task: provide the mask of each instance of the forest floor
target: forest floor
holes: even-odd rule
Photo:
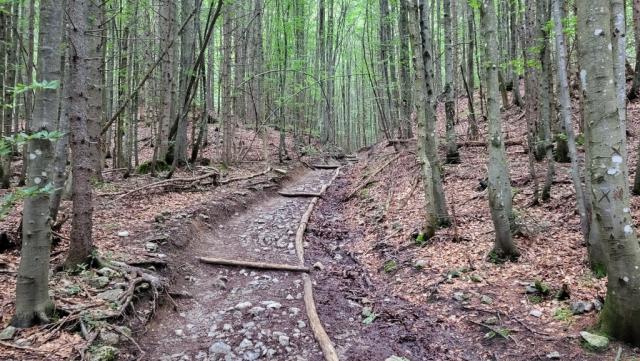
[[[623,361],[640,359],[640,351],[615,342],[602,352],[593,352],[583,345],[578,332],[594,328],[598,315],[595,309],[606,293],[606,279],[598,278],[588,270],[567,164],[559,164],[550,202],[530,207],[532,190],[524,147],[517,145],[507,148],[515,203],[521,229],[515,240],[523,256],[515,263],[494,264],[486,259],[494,241],[486,191],[478,187],[486,172],[486,149],[482,147],[461,147],[461,165],[444,165],[445,189],[453,226],[438,231],[435,237],[419,245],[414,237],[422,226],[424,201],[414,147],[411,143],[398,152],[383,142],[358,152],[358,163],[345,166],[316,207],[305,235],[305,265],[310,266],[316,304],[320,318],[341,359],[348,360],[446,360],[614,360],[619,350]],[[261,147],[249,147],[254,136],[249,132],[241,134],[248,156],[237,167],[223,170],[215,165],[193,167],[175,176],[179,178],[198,177],[216,168],[225,180],[244,179],[217,187],[204,183],[127,192],[157,181],[148,176],[122,177],[121,171],[107,171],[104,183],[96,185],[94,236],[98,251],[107,258],[135,265],[162,276],[171,287],[161,293],[158,305],[142,287],[136,289],[136,301],[111,327],[97,322],[66,323],[66,315],[88,309],[104,312],[117,307],[120,299],[110,300],[107,295],[126,289],[127,275],[107,274],[102,269],[52,273],[51,288],[56,305],[64,311],[52,326],[19,330],[7,340],[0,341],[0,360],[79,360],[92,330],[100,330],[89,356],[117,345],[119,359],[174,360],[322,360],[320,349],[314,340],[301,298],[303,293],[299,273],[218,266],[200,263],[197,256],[296,264],[293,238],[310,198],[283,198],[278,189],[315,191],[330,179],[333,171],[308,169],[295,160],[268,172],[260,161]],[[14,309],[15,271],[20,257],[17,248],[0,251],[0,331],[6,328]],[[512,140],[523,140],[527,128],[521,109],[511,108],[504,112],[505,134]],[[634,165],[640,128],[640,106],[629,104],[629,164]],[[61,264],[67,247],[68,223],[60,229],[52,255],[52,266]],[[11,237],[15,237],[20,217],[19,206],[0,226]],[[269,154],[276,156],[277,133],[271,134]],[[545,174],[545,162],[535,165],[541,185]],[[640,215],[640,200],[633,198],[634,220]],[[558,300],[555,296],[565,286],[571,298]],[[142,146],[141,160],[149,158],[150,148]],[[459,122],[458,134],[466,134],[466,121]],[[572,312],[575,307],[592,308],[586,312]],[[481,135],[485,134],[486,122],[480,121]],[[205,156],[213,160],[218,156],[210,151]],[[443,110],[437,109],[442,125]]]

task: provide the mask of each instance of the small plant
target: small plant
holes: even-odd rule
[[[487,256],[487,261],[494,264],[502,264],[506,262],[507,260],[499,254],[496,250],[491,250]]]
[[[496,337],[497,336],[499,336],[506,339],[509,338],[511,332],[509,329],[501,327],[502,328],[499,328],[494,331],[493,330],[486,333],[484,336],[485,339],[490,340]]]
[[[536,280],[534,283],[534,287],[541,295],[545,296],[549,295],[549,294],[551,290],[549,286],[545,283],[539,280]]]
[[[146,161],[138,166],[137,173],[142,174],[147,174],[151,173],[152,169],[152,162],[150,161]],[[162,160],[157,160],[156,163],[155,170],[159,172],[164,172],[170,170],[171,167],[164,161]]]
[[[397,262],[394,260],[389,260],[385,262],[384,267],[384,272],[387,273],[391,273],[396,271],[398,267]]]
[[[543,298],[539,295],[528,295],[528,300],[533,304],[539,304],[543,302]]]
[[[371,308],[372,307],[364,307],[362,310],[362,317],[364,318],[362,322],[363,324],[368,325],[374,322],[375,320],[378,316]]]
[[[597,264],[593,266],[592,270],[593,276],[597,279],[601,279],[607,276],[607,271],[605,266],[601,264]]]
[[[427,240],[428,240],[425,233],[423,232],[419,232],[415,239],[415,245],[421,247],[425,246],[427,244]]]
[[[561,307],[556,309],[553,316],[556,320],[561,321],[571,321],[573,317],[573,314],[571,310],[566,307]]]
[[[70,296],[79,294],[82,290],[78,285],[71,285],[65,289],[65,293]]]

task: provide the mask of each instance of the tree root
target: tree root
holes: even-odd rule
[[[213,171],[197,177],[189,178],[177,178],[167,179],[149,184],[136,188],[121,195],[115,198],[111,203],[115,202],[119,200],[132,194],[137,193],[141,191],[150,189],[169,185],[173,185],[181,183],[186,183],[190,186],[192,186],[200,181],[205,180],[203,179],[213,178],[215,184],[220,175],[217,171]]]
[[[202,263],[217,265],[232,266],[239,267],[243,267],[257,269],[274,270],[281,271],[304,272],[309,272],[309,267],[280,264],[265,263],[261,262],[240,261],[224,259],[202,257],[198,257],[198,260]]]

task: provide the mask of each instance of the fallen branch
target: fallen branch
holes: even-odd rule
[[[15,345],[15,344],[9,342],[1,341],[0,342],[0,346],[4,346],[4,347],[16,349],[33,352],[33,353],[48,354],[52,352],[50,351],[46,350],[40,350],[32,347]]]
[[[309,272],[309,267],[280,264],[266,263],[262,262],[240,261],[224,259],[203,257],[196,258],[202,263],[210,264],[215,265],[219,265],[250,268],[282,271],[305,272]]]
[[[515,338],[509,334],[505,334],[505,332],[497,329],[491,326],[484,323],[479,322],[472,320],[467,320],[467,321],[476,325],[481,326],[487,329],[497,335],[507,340],[509,340],[513,341],[516,345],[518,344]]]
[[[319,193],[307,192],[286,192],[282,191],[277,193],[280,195],[286,197],[319,197],[323,196]]]
[[[310,325],[316,339],[324,355],[325,361],[339,361],[338,357],[332,342],[323,327],[315,306],[315,302],[313,296],[313,289],[311,279],[308,274],[303,274],[304,288],[304,302]]]
[[[458,143],[458,147],[485,147],[487,146],[487,142],[483,141],[463,141],[465,142],[460,142]],[[505,147],[516,146],[523,146],[525,141],[521,140],[506,140],[503,142]]]
[[[396,161],[400,156],[402,154],[397,154],[396,156],[391,159],[382,166],[375,171],[360,185],[349,194],[345,199],[345,200],[349,200],[350,199],[359,191],[371,183],[373,178],[392,163]]]
[[[330,165],[316,164],[312,164],[311,167],[317,169],[336,169],[340,168],[340,165]]]
[[[246,180],[258,177],[264,175],[268,173],[272,170],[270,166],[267,169],[259,173],[243,177],[231,178],[232,179],[222,180],[219,183],[222,185],[231,183],[239,181]]]

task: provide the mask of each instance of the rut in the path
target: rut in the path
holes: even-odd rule
[[[298,265],[294,242],[296,230],[309,202],[309,198],[288,198],[276,196],[250,208],[246,213],[238,214],[209,233],[193,239],[191,244],[193,256],[187,263],[178,267],[182,278],[177,286],[179,291],[187,291],[193,298],[179,302],[179,311],[162,310],[150,326],[141,343],[148,360],[302,360],[322,360],[321,352],[309,328],[303,300],[303,284],[299,274],[287,272],[260,271],[200,264],[196,257],[208,257]],[[333,173],[330,169],[308,173],[286,189],[292,192],[318,192],[324,183],[329,181]]]

